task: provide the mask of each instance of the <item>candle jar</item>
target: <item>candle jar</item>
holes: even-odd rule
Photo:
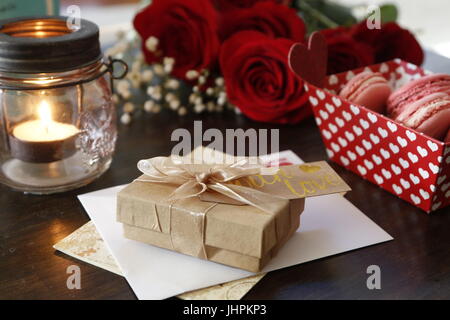
[[[0,182],[15,189],[34,194],[46,194],[65,191],[88,184],[107,170],[111,163],[117,137],[115,108],[112,99],[112,89],[111,80],[115,78],[113,70],[114,61],[104,60],[100,49],[98,27],[91,22],[81,19],[79,28],[71,31],[64,17],[13,19],[0,21]],[[126,65],[124,65],[122,75],[126,74]]]

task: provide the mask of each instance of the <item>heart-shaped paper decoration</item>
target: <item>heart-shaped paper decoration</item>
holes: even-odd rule
[[[322,89],[325,80],[327,69],[327,61],[328,49],[326,41],[323,35],[319,32],[314,32],[309,39],[308,48],[305,44],[297,43],[292,46],[289,53],[289,66],[294,73],[305,81]]]

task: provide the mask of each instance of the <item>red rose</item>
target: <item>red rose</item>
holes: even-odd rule
[[[146,60],[149,64],[159,61],[163,56],[175,58],[175,63],[173,74],[180,78],[185,78],[187,70],[199,70],[213,67],[217,60],[220,45],[217,33],[218,27],[217,23],[218,19],[216,11],[209,0],[198,0],[194,1],[178,0],[154,0],[152,4],[148,6],[136,15],[134,22],[134,27],[141,36],[143,41],[143,48]],[[150,52],[145,45],[145,41],[152,36],[160,40],[156,52]]]
[[[239,9],[229,10],[224,13],[222,17],[219,32],[221,40],[224,40],[236,33],[243,30],[252,30],[259,31],[269,36],[276,38],[285,38],[293,40],[297,42],[303,42],[304,40],[306,29],[304,22],[297,14],[295,9],[288,8],[287,6],[270,1],[256,3],[253,7],[246,9]]]
[[[280,3],[288,6],[291,4],[292,0],[212,0],[215,4],[218,9],[223,10],[227,10],[237,8],[249,8],[253,6],[255,4],[259,2],[270,1]]]
[[[333,29],[329,29],[321,31],[325,37],[328,45],[328,67],[327,74],[333,74],[343,72],[365,66],[370,65],[374,63],[374,58],[373,49],[369,46],[363,43],[361,43],[353,39],[350,35],[348,29],[342,27]]]
[[[367,28],[367,23],[364,21],[353,27],[352,32],[353,37],[358,41],[372,46],[375,53],[375,63],[379,63],[397,58],[399,58],[417,65],[421,65],[424,60],[424,53],[420,45],[412,33],[407,30],[402,28],[396,23],[392,22],[384,24],[381,29],[375,29],[371,30]]]
[[[287,60],[289,51],[294,42],[287,39],[274,39],[256,31],[241,31],[225,41],[222,47],[220,57],[220,64],[225,81],[227,94],[230,102],[237,106],[244,114],[253,120],[283,124],[288,123],[297,123],[311,114],[304,89],[302,80],[296,77],[289,69]]]

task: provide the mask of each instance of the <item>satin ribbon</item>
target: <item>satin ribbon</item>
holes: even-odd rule
[[[138,161],[138,169],[145,175],[135,181],[174,185],[176,188],[169,197],[169,232],[172,249],[179,252],[186,253],[208,260],[205,244],[205,237],[206,215],[211,210],[219,203],[250,205],[272,215],[276,214],[279,209],[279,202],[284,200],[288,206],[288,200],[247,187],[231,184],[232,181],[245,177],[262,174],[276,174],[277,168],[268,169],[254,158],[241,158],[230,164],[197,164],[187,163],[181,158],[156,157],[150,159]],[[184,238],[180,239],[177,230],[172,230],[172,211],[176,201],[200,196],[200,200],[211,202],[213,204],[200,214],[191,213],[193,224],[201,237],[197,240]],[[157,209],[155,204],[156,224],[154,229],[161,231]]]
[[[271,170],[263,166],[259,161],[252,158],[241,158],[230,164],[200,164],[184,163],[183,158],[159,157],[138,161],[138,168],[145,176],[138,179],[135,181],[145,182],[169,184],[177,186],[174,191],[169,197],[168,201],[173,201],[197,197],[212,202],[219,202],[231,204],[235,204],[250,205],[270,214],[276,214],[277,207],[271,203],[286,199],[251,188],[230,183],[241,178],[257,175],[264,173],[263,175],[274,174],[278,171],[275,167]]]

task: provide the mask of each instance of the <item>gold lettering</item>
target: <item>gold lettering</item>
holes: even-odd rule
[[[254,175],[256,176],[251,176],[247,178],[250,180],[251,184],[257,188],[262,188],[266,185],[272,185],[276,183],[281,181],[278,175],[273,175],[271,181],[267,180],[266,178],[271,176]],[[256,178],[259,179],[260,182],[256,181]]]
[[[291,191],[293,195],[298,196],[300,198],[304,198],[306,195],[306,193],[304,189],[303,188],[304,193],[302,194],[299,193],[294,189],[289,181],[290,180],[284,179],[284,182],[287,188]]]
[[[336,176],[329,174],[325,176],[325,179],[327,183],[333,186],[337,186],[341,184],[341,180],[336,177]]]
[[[312,182],[318,189],[323,190],[327,189],[327,182],[324,177],[321,177],[320,180],[313,180]]]
[[[289,175],[281,168],[280,168],[277,173],[277,177],[279,175],[281,175],[286,178],[289,179],[293,178],[293,176]]]
[[[314,187],[314,183],[311,181],[300,181],[299,184],[307,194],[312,194],[316,193],[316,189]]]

